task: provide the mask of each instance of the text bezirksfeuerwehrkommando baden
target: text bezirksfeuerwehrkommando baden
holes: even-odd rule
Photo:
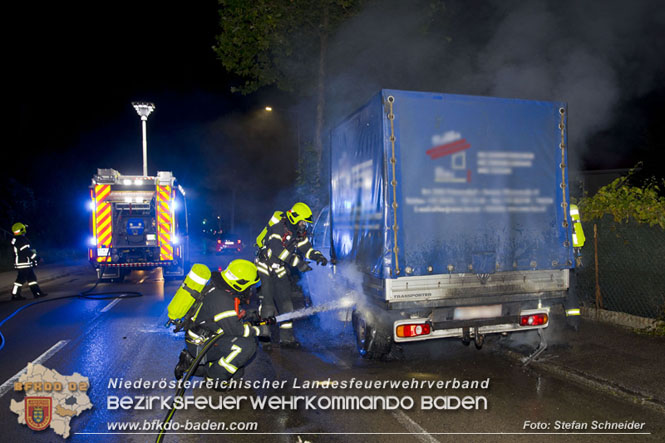
[[[221,382],[200,380],[190,381],[162,380],[154,381],[141,379],[133,380],[126,380],[122,378],[111,378],[108,385],[109,390],[141,390],[172,389],[180,387],[196,389],[201,388],[258,389],[278,391],[283,390],[324,390],[323,394],[305,395],[197,395],[174,396],[168,395],[107,395],[107,410],[195,409],[235,410],[247,407],[257,410],[391,410],[399,409],[411,410],[417,407],[423,410],[487,410],[488,405],[487,397],[480,395],[429,395],[431,390],[488,390],[490,380],[459,380],[455,378],[448,380],[419,380],[414,378],[402,380],[360,380],[355,378],[336,380],[330,378],[323,380],[270,380],[266,379],[252,380],[240,379]],[[344,390],[388,390],[392,395],[352,395]],[[398,390],[425,390],[426,395],[415,396],[396,394]]]

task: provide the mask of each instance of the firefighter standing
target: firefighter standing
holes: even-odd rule
[[[575,257],[575,268],[570,270],[570,281],[568,294],[564,304],[565,313],[568,325],[577,331],[579,326],[581,311],[580,312],[579,298],[576,292],[576,272],[577,268],[582,266],[582,262],[581,249],[585,242],[585,238],[581,223],[579,210],[576,205],[570,205],[570,214],[573,225],[572,240]]]
[[[31,249],[29,241],[25,235],[27,226],[22,223],[15,223],[12,227],[14,238],[10,241],[13,247],[14,257],[14,266],[18,272],[16,280],[12,289],[12,300],[23,300],[26,298],[20,295],[23,284],[27,282],[35,299],[48,295],[42,291],[39,286],[33,268],[37,263],[37,254],[35,250]]]
[[[298,202],[277,221],[276,212],[271,220],[272,224],[268,226],[263,237],[260,235],[256,243],[263,247],[259,250],[257,261],[257,268],[261,276],[262,287],[261,292],[262,298],[259,313],[264,318],[293,311],[293,303],[291,297],[292,288],[288,277],[289,267],[293,267],[303,271],[310,269],[305,260],[314,260],[320,265],[327,266],[327,260],[321,252],[314,249],[307,236],[307,223],[312,223],[312,210],[304,203]],[[293,332],[293,324],[290,320],[279,324],[280,346],[297,348],[301,345],[295,338]],[[268,343],[264,345],[264,350],[270,350],[272,346]]]
[[[256,266],[251,262],[239,259],[231,262],[225,271],[212,273],[210,281],[202,291],[203,299],[200,305],[195,311],[192,326],[185,331],[186,347],[181,353],[174,372],[177,379],[181,379],[198,353],[213,336],[223,334],[202,360],[194,375],[222,381],[228,380],[235,376],[242,376],[242,368],[248,364],[255,354],[257,348],[256,337],[268,332],[267,326],[254,326],[247,322],[245,312],[239,306],[249,302],[251,287],[259,281]]]

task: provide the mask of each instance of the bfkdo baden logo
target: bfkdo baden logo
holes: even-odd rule
[[[52,397],[26,397],[24,401],[25,411],[25,420],[28,427],[35,431],[41,431],[47,428],[51,422],[52,414]]]
[[[83,411],[93,408],[87,393],[90,387],[88,378],[76,373],[68,376],[62,375],[56,371],[37,364],[28,363],[26,370],[14,385],[14,392],[22,392],[26,394],[22,401],[11,400],[9,409],[18,416],[17,420],[19,424],[23,424],[33,431],[43,431],[50,428],[57,434],[67,439],[70,434],[70,423],[73,417],[78,417]]]

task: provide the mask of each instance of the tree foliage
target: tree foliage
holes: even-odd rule
[[[627,176],[618,178],[609,184],[603,187],[593,197],[585,197],[580,200],[579,204],[583,220],[588,221],[601,218],[605,215],[611,215],[616,223],[626,222],[632,219],[641,224],[652,226],[658,225],[665,230],[665,198],[663,194],[665,187],[665,180],[658,180],[652,177],[639,184],[631,184],[631,179],[634,175],[636,169],[632,169]]]
[[[287,91],[293,91],[303,86],[312,87],[317,79],[320,53],[320,43],[343,21],[355,12],[360,0],[219,0],[220,30],[213,49],[226,70],[239,76],[244,83],[231,89],[246,94],[253,92],[264,86],[273,85]]]

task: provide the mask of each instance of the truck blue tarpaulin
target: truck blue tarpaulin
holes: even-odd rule
[[[353,318],[361,354],[374,358],[387,354],[392,343],[447,337],[460,337],[467,343],[473,339],[480,348],[484,335],[544,328],[548,325],[550,306],[562,303],[567,294],[570,269],[575,267],[567,181],[567,116],[565,103],[391,90],[383,90],[332,130],[330,208],[319,218],[314,237],[325,226],[326,235],[318,235],[328,246],[339,267],[352,264],[361,274],[365,302],[356,307]]]

